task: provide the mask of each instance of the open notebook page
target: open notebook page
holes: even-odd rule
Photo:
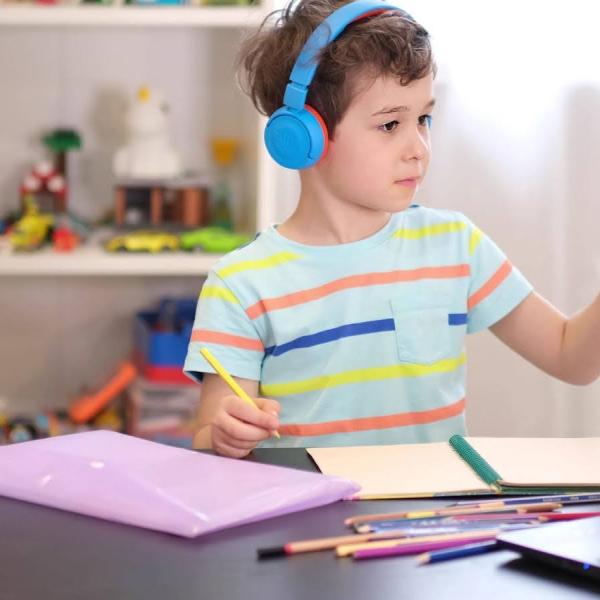
[[[491,491],[447,443],[371,446],[312,448],[307,450],[324,474],[340,476],[356,481],[362,488],[357,497],[373,495],[425,496],[434,494],[453,493],[487,493]]]
[[[600,485],[600,438],[493,438],[465,437],[466,441],[487,461],[501,477],[503,482],[508,485],[540,485],[553,487],[585,485]]]

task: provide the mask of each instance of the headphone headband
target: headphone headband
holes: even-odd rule
[[[296,61],[290,75],[290,81],[286,87],[284,95],[284,105],[299,109],[303,108],[308,94],[308,87],[312,81],[318,67],[318,56],[320,51],[340,36],[349,24],[357,20],[392,10],[398,10],[397,6],[372,0],[357,0],[345,5],[331,13],[324,21],[320,23],[307,40]]]

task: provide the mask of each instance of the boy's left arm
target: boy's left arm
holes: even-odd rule
[[[571,384],[582,385],[592,383],[600,374],[600,296],[585,308],[569,318],[564,315],[537,293],[533,292],[507,315],[490,327],[491,331],[503,342],[527,360],[549,374]]]

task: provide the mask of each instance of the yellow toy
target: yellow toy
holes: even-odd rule
[[[9,236],[9,240],[11,245],[14,250],[23,251],[29,251],[37,249],[43,245],[48,238],[50,231],[54,224],[54,219],[53,215],[45,214],[40,214],[38,207],[34,200],[30,196],[26,196],[24,202],[26,207],[24,215],[15,224]]]
[[[175,251],[179,249],[179,240],[178,236],[168,233],[163,232],[141,231],[137,231],[126,234],[117,236],[109,240],[105,245],[105,249],[110,252],[145,252],[156,253],[166,251]]]

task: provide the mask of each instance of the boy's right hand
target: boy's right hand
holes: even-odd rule
[[[258,408],[253,407],[240,398],[234,395],[229,395],[223,398],[210,424],[212,448],[220,455],[235,458],[243,458],[260,442],[272,436],[279,426],[279,418],[280,404],[275,399],[255,398],[254,401]]]

